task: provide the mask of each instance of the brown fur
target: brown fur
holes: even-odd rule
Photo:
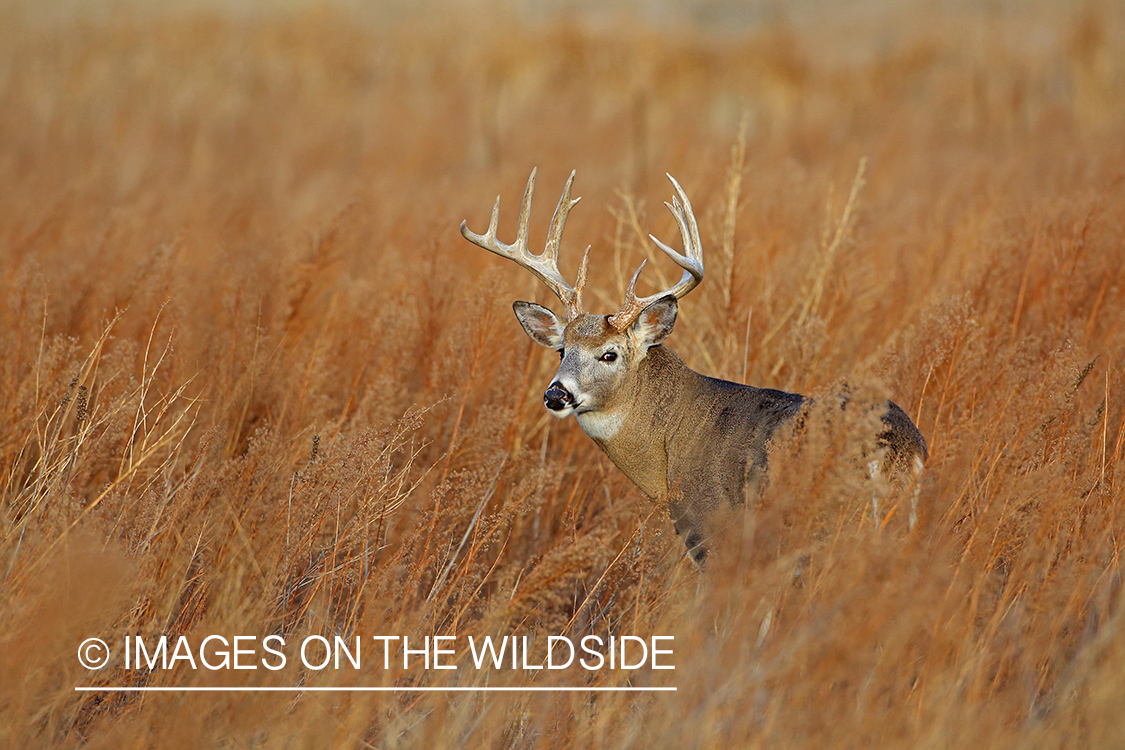
[[[567,307],[565,322],[541,305],[517,300],[512,307],[525,332],[537,343],[560,352],[560,367],[544,395],[545,406],[559,418],[575,414],[581,427],[647,496],[667,505],[676,527],[697,562],[704,558],[708,521],[720,510],[736,507],[760,486],[771,438],[776,428],[800,412],[806,399],[800,395],[736,384],[695,373],[662,344],[674,329],[679,300],[703,280],[703,250],[690,202],[682,187],[669,175],[676,193],[668,207],[677,221],[685,251],[683,255],[653,237],[656,246],[684,270],[680,280],[666,292],[638,298],[634,290],[644,262],[629,282],[621,309],[610,317],[587,314],[582,303],[589,249],[585,253],[573,288],[558,271],[558,250],[567,215],[577,201],[570,198],[573,171],[564,188],[542,254],[533,254],[528,247],[528,220],[535,181],[534,169],[525,190],[516,242],[509,244],[498,241],[499,197],[484,235],[475,234],[462,222],[460,231],[468,241],[524,267],[545,283]],[[913,423],[898,407],[887,401],[881,419],[886,428],[873,448],[860,439],[857,443],[874,481],[903,461],[919,472],[926,455],[925,444]],[[873,494],[873,514],[878,517],[878,494]],[[910,514],[911,527],[916,517],[916,495]]]
[[[553,384],[565,385],[576,396],[574,410],[583,429],[631,481],[655,502],[666,503],[676,528],[696,561],[705,558],[710,519],[718,513],[738,506],[757,492],[765,472],[770,441],[776,430],[803,412],[810,400],[797,394],[739,384],[705,376],[690,369],[679,356],[661,344],[674,326],[678,302],[667,296],[649,306],[628,331],[620,332],[608,323],[608,316],[583,315],[565,324],[543,307],[517,302],[516,313],[529,335],[540,344],[561,349],[563,356]],[[887,400],[880,417],[884,429],[876,437],[874,449],[883,455],[872,457],[886,477],[919,467],[926,457],[925,441],[905,412]],[[620,357],[610,365],[599,358],[610,350]],[[845,395],[840,406],[849,404]]]

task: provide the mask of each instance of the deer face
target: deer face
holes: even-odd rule
[[[568,322],[561,320],[551,311],[535,303],[515,302],[514,308],[517,318],[528,335],[538,344],[557,350],[560,355],[560,366],[544,395],[544,403],[553,415],[562,418],[575,412],[584,428],[596,424],[589,418],[610,412],[627,402],[632,391],[631,384],[650,347],[658,345],[671,333],[677,315],[677,300],[670,294],[648,305],[623,332],[609,323],[610,317],[584,314]]]

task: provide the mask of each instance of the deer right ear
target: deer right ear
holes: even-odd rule
[[[677,317],[678,305],[676,297],[667,295],[648,305],[638,316],[632,327],[634,334],[643,347],[647,348],[662,343],[672,331]]]
[[[563,341],[563,333],[565,326],[552,311],[538,304],[522,301],[515,301],[512,306],[517,318],[524,330],[531,339],[542,346],[554,349],[562,348]]]

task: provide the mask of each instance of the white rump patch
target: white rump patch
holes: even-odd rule
[[[909,520],[909,527],[912,531],[917,522],[917,511],[922,485],[920,478],[924,470],[924,462],[920,456],[915,455],[913,465],[915,477],[911,503],[911,508]]]
[[[881,474],[880,467],[880,461],[876,460],[872,460],[867,463],[867,468],[872,484],[872,512],[874,521],[877,527],[881,523],[881,518],[879,512],[879,499],[880,489],[878,486],[878,480]]]
[[[586,412],[576,414],[580,427],[591,439],[607,441],[613,438],[619,430],[624,420],[624,415],[618,412]]]

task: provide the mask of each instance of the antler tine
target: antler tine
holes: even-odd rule
[[[565,280],[558,268],[558,256],[562,233],[570,210],[578,203],[580,199],[570,200],[571,185],[575,174],[571,173],[552,219],[545,248],[542,254],[533,254],[528,247],[528,234],[531,206],[537,170],[533,169],[529,178],[522,201],[516,242],[509,244],[499,241],[496,236],[498,225],[500,197],[496,198],[488,230],[484,235],[475,234],[467,228],[467,222],[463,221],[460,226],[461,233],[467,240],[491,252],[513,261],[539,278],[566,306],[568,318],[573,319],[583,314],[581,295],[585,282],[589,246],[580,267],[577,285],[573,287]]]
[[[572,183],[577,171],[573,169],[569,176],[552,218],[543,256],[557,262],[558,255],[561,243],[561,238],[570,210],[580,202],[580,197],[573,200],[570,199]]]
[[[529,258],[533,257],[528,248],[528,235],[531,205],[534,191],[537,168],[533,168],[528,180],[522,200],[519,219],[517,238],[514,246],[520,255]]]
[[[684,232],[684,219],[690,229],[692,242],[691,246],[685,248],[692,259],[702,265],[702,247],[697,224],[690,202],[683,188],[671,175],[666,173],[666,175],[672,183],[677,193],[679,201],[674,197],[673,202],[679,206],[680,210],[676,211],[670,205],[670,209],[675,214],[685,241],[687,236]]]
[[[582,311],[582,295],[587,279],[587,271],[589,255],[592,245],[588,245],[584,252],[580,265],[574,289],[578,312],[580,315]]]
[[[677,194],[670,203],[665,203],[676,220],[685,249],[685,254],[681,254],[650,234],[650,240],[685,271],[679,281],[668,290],[641,298],[637,297],[635,291],[636,283],[648,259],[642,262],[628,284],[623,305],[619,311],[609,318],[609,323],[622,332],[634,322],[644,308],[665,296],[672,295],[679,300],[701,283],[704,274],[702,248],[697,225],[690,202],[684,190],[672,176],[667,174]]]

